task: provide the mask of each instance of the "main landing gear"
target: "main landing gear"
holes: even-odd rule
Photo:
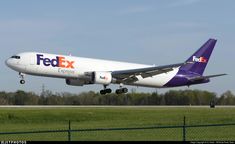
[[[24,76],[26,75],[20,72],[19,75],[21,79],[20,82],[20,84],[25,84]]]
[[[111,93],[112,91],[109,87],[107,90],[106,86],[107,88],[107,85],[104,85],[104,89],[102,90],[100,90],[100,94],[103,95],[108,94],[106,93]]]
[[[121,94],[129,92],[128,91],[128,89],[126,88],[121,88],[116,90],[116,94]]]
[[[115,91],[116,93],[117,94],[121,94],[129,92],[128,91],[128,89],[127,88],[123,88],[123,84],[120,84],[120,88]],[[112,91],[109,87],[107,90],[106,86],[107,88],[107,85],[104,85],[104,89],[102,90],[100,90],[100,94],[103,95],[108,94],[106,93],[111,93]]]
[[[128,91],[128,89],[127,88],[123,88],[123,84],[121,82],[119,88],[119,89],[116,90],[116,94],[121,94],[129,92]]]

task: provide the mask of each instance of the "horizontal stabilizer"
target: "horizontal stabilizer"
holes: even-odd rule
[[[206,78],[210,78],[222,76],[226,75],[228,74],[219,74],[215,75],[203,76]]]
[[[206,80],[207,79],[221,76],[228,75],[226,74],[218,74],[216,75],[212,75],[204,76],[200,76],[188,78],[189,80],[193,82],[196,81]]]

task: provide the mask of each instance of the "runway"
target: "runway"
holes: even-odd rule
[[[117,106],[111,105],[81,105],[77,106],[71,105],[1,105],[0,108],[210,108],[210,106],[209,105],[195,106],[186,105],[182,106],[174,106],[176,105],[170,106],[145,106],[141,105],[137,106],[131,106],[121,105]],[[214,106],[217,108],[235,108],[235,106],[233,105],[227,105],[229,106],[221,105],[223,106],[219,105],[221,106]]]

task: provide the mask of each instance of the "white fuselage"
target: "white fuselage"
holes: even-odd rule
[[[153,65],[147,65],[115,61],[86,58],[70,56],[58,55],[44,53],[28,52],[26,53],[21,53],[17,55],[20,56],[20,59],[8,59],[6,62],[7,65],[16,71],[27,74],[39,76],[53,77],[57,78],[72,79],[80,79],[84,78],[86,72],[100,71],[101,72],[124,70],[128,70],[132,69],[143,68],[151,67]],[[135,82],[131,85],[139,86],[154,87],[162,87],[168,82],[176,75],[180,68],[174,68],[174,70],[169,72],[146,78],[143,79],[141,76],[137,76],[139,80]]]

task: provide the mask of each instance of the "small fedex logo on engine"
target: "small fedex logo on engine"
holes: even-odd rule
[[[194,62],[205,63],[207,62],[207,59],[203,57],[199,57],[199,58],[195,56],[193,56],[193,60]]]
[[[37,57],[37,65],[39,65],[43,64],[45,66],[59,67],[63,68],[67,68],[74,69],[74,62],[76,61],[72,61],[66,60],[66,58],[62,56],[56,56],[56,57],[51,59],[49,58],[44,58],[44,55],[42,54],[38,54],[36,55]]]

